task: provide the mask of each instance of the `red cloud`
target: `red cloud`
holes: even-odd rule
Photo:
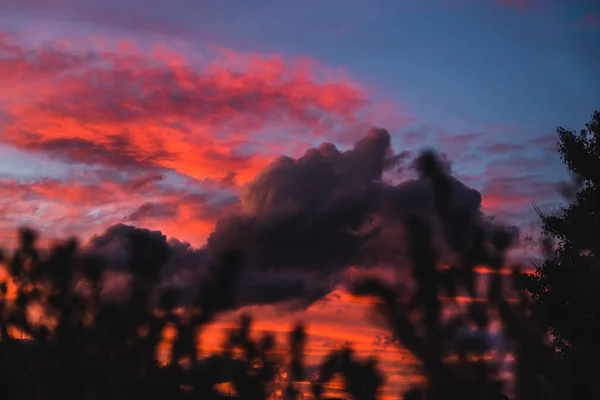
[[[531,215],[533,212],[533,202],[540,204],[544,204],[557,198],[557,183],[544,181],[539,175],[534,174],[522,176],[517,176],[513,173],[498,177],[488,177],[482,188],[482,208],[487,212],[493,215],[504,218],[519,218],[525,215]],[[534,170],[524,165],[523,170]]]
[[[496,193],[490,192],[482,196],[482,207],[484,210],[493,212],[500,213],[503,208],[507,208],[512,209],[513,212],[521,209],[522,207],[530,205],[531,200],[518,194],[504,193]]]
[[[322,132],[364,131],[368,124],[360,115],[376,112],[376,105],[369,101],[367,92],[342,74],[319,65],[316,61],[304,58],[288,60],[279,56],[266,57],[218,49],[212,59],[197,63],[190,61],[194,56],[186,56],[157,46],[149,54],[130,42],[122,42],[110,50],[92,45],[92,50],[82,51],[77,46],[57,42],[34,47],[26,47],[15,36],[0,35],[0,84],[4,88],[0,98],[0,110],[8,117],[0,140],[25,150],[43,152],[71,161],[120,167],[157,167],[170,169],[197,178],[225,178],[234,173],[239,184],[249,180],[270,158],[269,146],[283,139],[276,132],[318,135]]]

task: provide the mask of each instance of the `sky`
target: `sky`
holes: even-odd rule
[[[0,0],[0,246],[12,246],[16,227],[28,224],[40,230],[47,241],[75,234],[86,240],[119,223],[155,230],[201,249],[214,231],[222,232],[231,213],[247,213],[256,219],[271,212],[273,199],[292,202],[294,185],[319,177],[271,163],[283,155],[296,159],[325,142],[362,154],[354,143],[366,136],[372,126],[388,129],[394,154],[411,156],[426,146],[442,151],[451,162],[454,177],[481,194],[481,209],[487,214],[519,228],[522,236],[537,233],[537,218],[532,206],[555,207],[560,200],[556,185],[570,178],[555,151],[557,126],[579,130],[600,105],[600,3],[593,0],[341,0],[289,2],[274,1],[134,0]],[[298,319],[308,322],[313,360],[344,341],[342,333],[353,332],[352,339],[362,354],[380,355],[390,376],[386,392],[390,396],[414,378],[406,352],[386,347],[386,332],[355,316],[366,312],[365,305],[336,286],[323,291],[306,309],[282,312],[277,305],[265,304],[251,307],[263,329],[283,331]],[[516,252],[521,258],[533,256],[538,247],[522,242]]]

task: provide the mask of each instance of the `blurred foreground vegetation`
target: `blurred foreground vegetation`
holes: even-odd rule
[[[366,400],[378,398],[385,378],[375,359],[361,360],[350,347],[332,351],[324,360],[317,376],[308,376],[304,355],[306,335],[303,325],[290,330],[285,355],[269,333],[258,340],[251,339],[252,319],[245,315],[240,319],[238,328],[230,332],[222,354],[207,357],[199,353],[198,334],[220,314],[232,310],[244,254],[235,248],[219,254],[211,270],[211,279],[200,288],[193,305],[182,312],[175,312],[180,294],[176,289],[159,289],[159,275],[169,256],[152,247],[146,236],[133,234],[128,237],[132,256],[127,300],[112,300],[102,294],[107,268],[101,258],[82,253],[75,240],[67,240],[42,254],[37,248],[35,231],[21,230],[19,250],[1,256],[17,289],[14,298],[7,296],[7,281],[0,286],[0,392],[3,399],[133,399],[306,398],[309,394],[300,392],[298,383],[310,381],[312,399],[321,399],[328,381],[342,376],[347,397]],[[456,256],[453,264],[442,269],[434,247],[431,222],[415,216],[405,219],[409,239],[406,254],[411,264],[411,280],[386,283],[376,278],[364,278],[354,282],[352,293],[377,299],[373,314],[384,323],[395,339],[419,361],[425,383],[399,395],[407,399],[504,399],[510,397],[521,399],[600,399],[594,382],[598,364],[597,295],[593,297],[597,283],[598,197],[600,162],[600,114],[595,114],[584,135],[559,129],[559,151],[567,166],[580,177],[571,209],[544,218],[546,232],[559,240],[558,251],[547,244],[546,260],[533,278],[524,275],[518,266],[508,276],[500,271],[506,266],[506,254],[515,239],[510,232],[496,226],[492,231],[449,207],[451,186],[442,163],[434,153],[422,153],[418,167],[423,179],[429,180],[435,189],[436,213],[444,228],[445,239]],[[159,364],[156,355],[166,326],[174,327],[177,333],[168,364]],[[478,286],[476,268],[485,265],[490,272],[487,284]],[[490,340],[495,332],[501,332],[507,347],[498,350]],[[218,385],[229,381],[234,393],[226,395],[217,390]],[[289,372],[289,379],[282,385],[277,378],[283,369]],[[573,225],[574,221],[586,229],[584,237]],[[37,309],[37,318],[32,318],[31,309]],[[509,353],[510,364],[502,362]],[[574,262],[580,269],[572,273]],[[459,296],[471,301],[456,301]],[[533,293],[533,305],[527,291]],[[21,333],[30,340],[20,340]]]

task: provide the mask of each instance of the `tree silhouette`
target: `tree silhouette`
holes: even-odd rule
[[[596,111],[585,128],[578,132],[559,127],[557,149],[563,162],[575,176],[574,184],[564,189],[564,194],[572,203],[555,211],[537,210],[542,222],[543,232],[547,235],[545,260],[537,267],[536,274],[525,282],[532,295],[534,309],[538,314],[546,316],[553,335],[553,341],[557,351],[558,360],[549,359],[548,377],[564,393],[579,399],[600,398],[600,388],[596,381],[600,369],[597,361],[600,354],[600,297],[598,291],[600,282],[600,111]],[[552,245],[551,239],[556,240],[556,246]]]

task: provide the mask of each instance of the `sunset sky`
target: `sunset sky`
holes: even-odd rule
[[[555,151],[555,127],[580,129],[600,103],[600,2],[593,0],[330,0],[322,1],[88,0],[0,0],[0,246],[13,246],[15,227],[28,225],[38,228],[47,240],[75,234],[86,240],[119,223],[153,229],[202,249],[218,220],[242,211],[256,217],[268,212],[275,194],[259,192],[266,183],[253,178],[281,154],[296,159],[325,141],[347,151],[374,126],[389,130],[394,153],[409,158],[423,147],[432,147],[448,155],[455,178],[481,193],[482,211],[520,229],[522,237],[537,232],[533,202],[544,208],[558,204],[557,184],[569,178]],[[331,348],[352,340],[362,355],[380,355],[389,374],[387,392],[389,396],[413,378],[407,354],[386,345],[387,332],[363,320],[367,304],[351,297],[338,286],[323,292],[305,309],[284,312],[274,304],[251,307],[262,329],[283,331],[298,319],[309,323],[311,360],[315,360]],[[535,256],[536,246],[523,240],[516,252],[518,258]],[[291,171],[291,180],[305,176]]]

